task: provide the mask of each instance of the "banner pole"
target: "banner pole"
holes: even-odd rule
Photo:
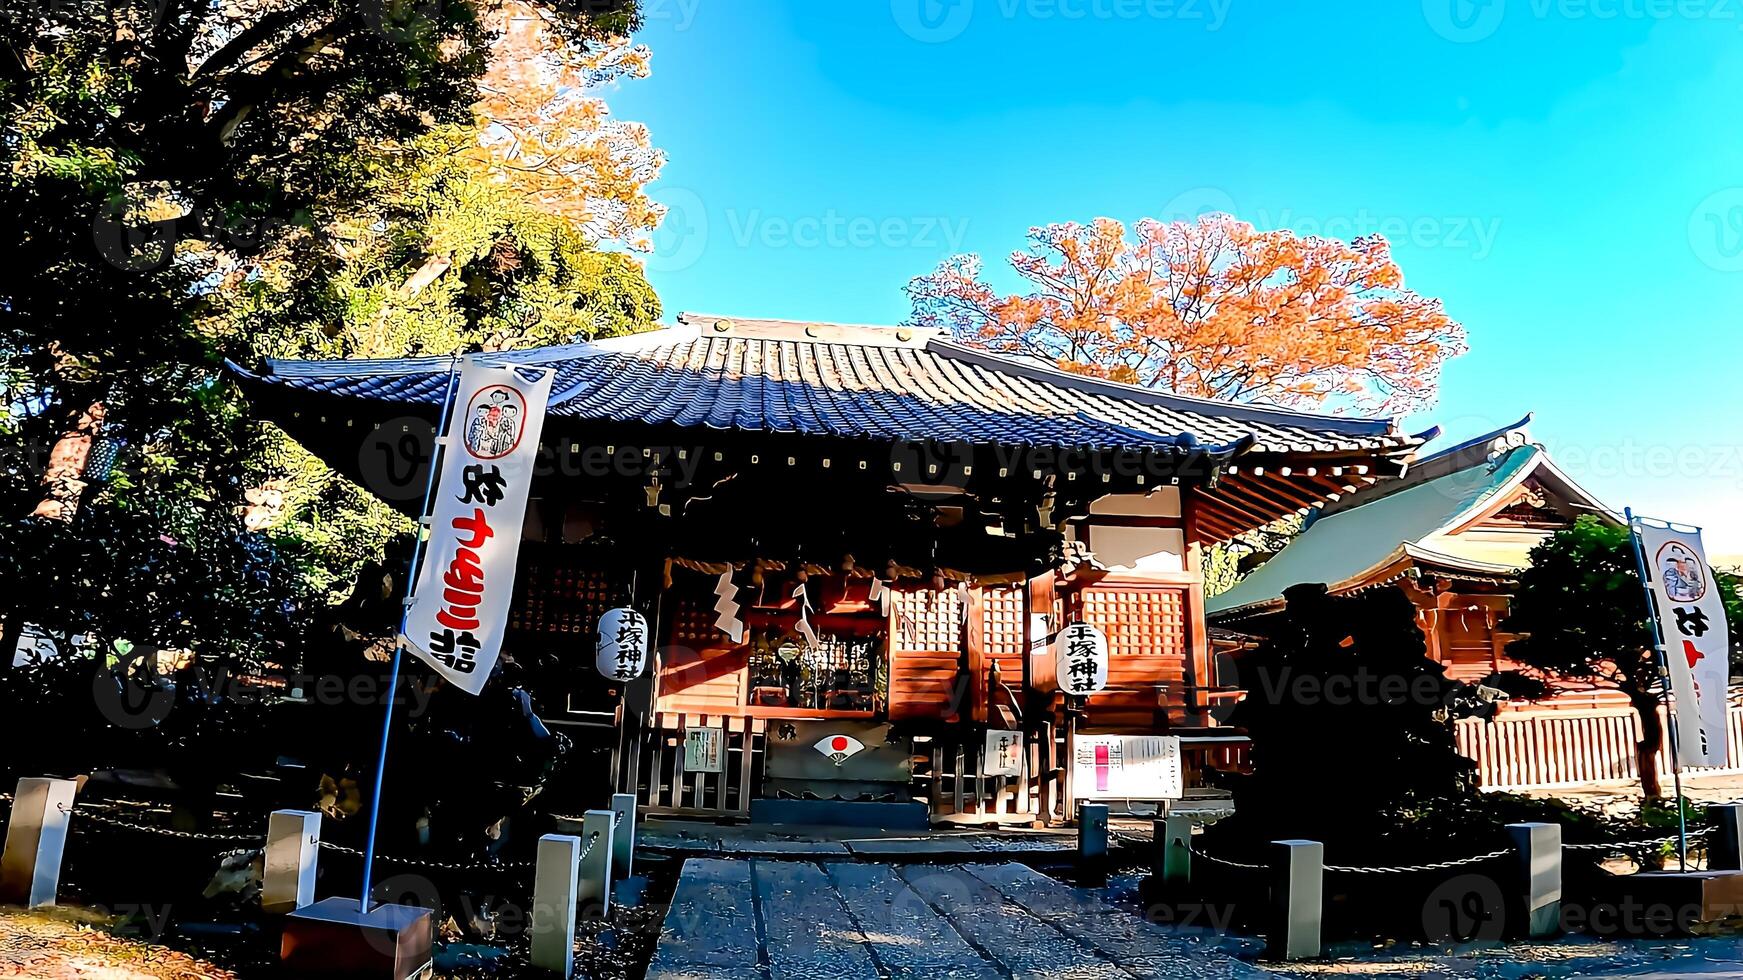
[[[1631,508],[1625,508],[1624,512],[1638,576],[1647,599],[1647,609],[1666,710],[1673,772],[1673,779],[1679,831],[1679,871],[1687,872],[1687,830],[1681,778],[1679,716],[1680,704],[1674,709],[1669,706],[1670,694],[1668,655],[1660,629],[1657,600],[1648,577],[1648,568]]]
[[[403,649],[407,641],[405,635],[426,533],[424,522],[429,519],[431,502],[437,481],[437,475],[456,390],[462,358],[453,356],[438,423],[434,431],[428,472],[406,577],[406,594],[402,603],[402,613],[394,642],[378,757],[374,790],[371,796],[361,882],[360,913],[367,914],[370,909],[370,897],[380,803],[384,781],[390,733]]]

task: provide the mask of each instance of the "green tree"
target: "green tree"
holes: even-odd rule
[[[1649,606],[1639,578],[1629,530],[1584,515],[1570,528],[1557,533],[1531,551],[1531,565],[1522,573],[1510,614],[1500,628],[1524,635],[1508,645],[1507,652],[1552,689],[1564,678],[1597,683],[1623,691],[1640,716],[1641,738],[1635,749],[1643,786],[1649,798],[1662,792],[1656,756],[1664,735],[1658,712],[1662,699],[1657,658],[1653,650]],[[1730,630],[1733,665],[1738,662],[1743,633],[1743,603],[1735,577],[1719,575]]]
[[[1235,663],[1239,683],[1248,693],[1228,714],[1227,724],[1246,730],[1251,739],[1253,774],[1235,781],[1236,818],[1217,830],[1254,846],[1275,839],[1304,837],[1325,842],[1334,853],[1361,846],[1371,855],[1384,842],[1421,854],[1421,842],[1398,839],[1398,831],[1417,813],[1475,795],[1474,764],[1457,752],[1451,722],[1482,710],[1473,688],[1447,678],[1445,667],[1429,657],[1413,604],[1397,587],[1345,596],[1329,596],[1324,585],[1303,583],[1286,592],[1287,606],[1265,643]],[[1336,807],[1301,806],[1301,800],[1337,799]]]
[[[252,493],[283,473],[282,439],[262,430],[221,374],[222,359],[349,347],[330,322],[236,315],[315,295],[303,286],[353,278],[360,286],[321,294],[354,299],[372,288],[360,268],[322,262],[289,282],[272,260],[323,255],[342,261],[351,247],[345,219],[392,211],[388,234],[416,223],[419,207],[382,199],[385,189],[419,186],[406,173],[428,173],[426,213],[463,213],[477,184],[434,177],[441,141],[477,127],[478,81],[487,68],[497,0],[410,5],[334,0],[237,0],[225,3],[52,0],[0,10],[0,206],[13,224],[0,241],[0,377],[9,410],[0,429],[0,619],[0,670],[7,669],[27,618],[72,647],[74,637],[193,648],[198,656],[271,655],[277,642],[254,613],[307,603],[311,576],[279,573],[286,558],[321,563],[318,544],[287,533],[262,539],[244,523]],[[589,298],[562,323],[618,323],[653,302],[632,262],[588,248],[580,237],[521,215],[455,246],[462,272],[429,291],[466,314],[439,343],[393,353],[509,342],[514,328],[559,307],[557,292],[620,289],[613,299]],[[582,46],[625,30],[635,18],[635,3],[552,0],[532,8],[565,42]],[[111,449],[118,435],[127,441],[111,478],[86,485],[85,457]],[[365,262],[416,241],[400,237],[359,250]],[[466,250],[488,240],[485,260]],[[246,580],[259,588],[214,588]]]

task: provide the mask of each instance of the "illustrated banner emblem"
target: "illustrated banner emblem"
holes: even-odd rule
[[[434,494],[428,543],[407,616],[405,639],[410,650],[455,686],[477,695],[490,675],[501,648],[512,591],[529,487],[531,482],[553,373],[549,369],[486,365],[469,359],[460,371],[457,392],[446,431],[445,450]]]
[[[1705,554],[1699,529],[1677,527],[1637,518],[1634,523],[1654,598],[1675,707],[1678,759],[1682,766],[1728,766],[1727,692],[1729,681],[1729,636],[1723,603]]]

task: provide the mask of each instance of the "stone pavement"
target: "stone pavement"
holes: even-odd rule
[[[856,980],[860,978],[1084,978],[1088,980],[1232,980],[1269,975],[1206,945],[1107,904],[1097,893],[1062,884],[1020,864],[904,865],[750,859],[692,858],[686,860],[647,980],[711,980],[729,978]]]

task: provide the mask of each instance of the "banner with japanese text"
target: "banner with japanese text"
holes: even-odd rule
[[[462,367],[446,433],[446,448],[434,493],[429,540],[407,617],[406,639],[413,652],[459,688],[477,695],[489,677],[501,648],[513,586],[526,506],[552,379],[549,369],[485,365],[469,360]]]
[[[1682,766],[1728,766],[1727,692],[1729,681],[1729,638],[1723,603],[1715,577],[1706,557],[1699,529],[1669,526],[1636,518],[1634,524],[1656,604],[1678,724],[1678,760]]]

